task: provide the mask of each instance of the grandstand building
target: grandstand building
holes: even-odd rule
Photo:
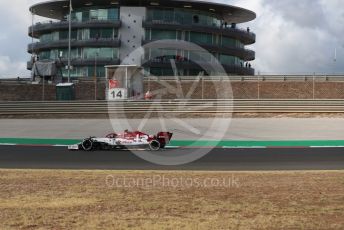
[[[72,0],[72,6],[71,23],[72,27],[71,38],[71,64],[73,68],[71,74],[72,78],[82,78],[93,77],[96,71],[96,77],[105,77],[105,65],[118,65],[133,51],[140,47],[153,41],[167,39],[188,41],[197,44],[209,52],[197,52],[185,49],[160,49],[151,48],[145,49],[143,57],[138,60],[133,60],[134,64],[144,67],[147,72],[156,76],[170,76],[174,74],[170,62],[165,60],[175,59],[179,74],[186,76],[198,75],[201,70],[200,66],[190,60],[198,59],[210,63],[218,60],[223,66],[228,75],[254,75],[254,70],[248,62],[255,60],[255,52],[244,47],[255,43],[256,37],[249,29],[240,29],[240,24],[253,20],[257,17],[254,12],[237,7],[225,4],[214,3],[210,1],[180,0]],[[33,43],[28,45],[28,52],[37,57],[41,61],[55,61],[60,68],[64,77],[68,76],[67,72],[69,37],[69,0],[56,0],[33,5],[30,9],[32,14],[44,17],[49,21],[36,23],[28,29],[29,36],[37,40]],[[27,68],[32,69],[33,59],[28,64]]]

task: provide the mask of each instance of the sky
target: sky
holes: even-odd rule
[[[234,5],[252,10],[257,13],[257,18],[251,22],[239,25],[243,28],[250,27],[252,31],[256,33],[257,37],[256,43],[248,48],[256,51],[256,59],[252,64],[258,74],[280,74],[284,75],[293,74],[344,74],[344,13],[343,0],[221,0],[217,0],[213,2],[220,2]],[[30,74],[26,69],[26,62],[31,58],[26,51],[31,39],[28,35],[28,28],[33,21],[29,11],[31,5],[43,0],[0,0],[0,28],[2,28],[0,35],[0,78],[8,77],[29,76]],[[42,19],[35,18],[35,22]]]

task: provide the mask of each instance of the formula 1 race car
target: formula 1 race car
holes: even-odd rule
[[[109,134],[104,138],[91,137],[84,139],[81,143],[69,146],[68,147],[69,150],[82,150],[86,151],[101,150],[114,150],[133,149],[137,149],[141,148],[153,151],[157,151],[166,147],[167,144],[169,144],[173,134],[169,132],[159,132],[156,136],[152,136],[138,131],[132,132],[127,130],[120,134],[114,133]]]

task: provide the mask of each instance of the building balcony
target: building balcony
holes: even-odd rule
[[[196,23],[183,23],[179,21],[181,20],[175,21],[153,20],[147,20],[143,22],[143,27],[148,28],[166,30],[184,30],[197,32],[208,33],[220,34],[224,36],[239,40],[245,45],[250,45],[256,43],[256,35],[249,31],[237,28],[225,27],[224,26],[220,27],[215,25],[208,25]]]
[[[180,61],[175,60],[176,67],[179,69],[198,69],[201,71],[219,71],[218,69],[214,69],[215,66],[210,63],[206,62],[200,62],[198,63],[186,60]],[[253,75],[255,74],[255,70],[253,68],[245,67],[238,65],[225,64],[221,64],[224,70],[225,72],[226,70],[227,75]],[[162,68],[172,68],[170,60],[151,59],[153,60],[143,60],[143,66],[145,67]]]
[[[204,49],[212,53],[214,52],[222,54],[224,54],[237,57],[244,61],[251,61],[255,60],[255,52],[251,50],[243,48],[236,47],[232,47],[220,45],[207,44],[197,43],[195,43]],[[151,42],[155,42],[152,40],[144,40],[142,41],[143,45],[147,44]]]
[[[54,31],[64,30],[68,30],[69,28],[69,22],[67,21],[49,21],[47,22],[40,22],[28,28],[28,35],[32,37],[32,31],[33,33],[35,38],[39,38],[40,35],[48,33]],[[72,23],[72,27],[73,29],[86,28],[120,28],[121,26],[121,21],[119,20],[91,20],[89,21],[82,22],[74,21]]]
[[[120,39],[91,39],[87,40],[72,40],[71,42],[71,46],[72,48],[83,47],[114,47],[112,48],[120,47],[121,41],[120,43]],[[68,39],[64,40],[63,40],[44,42],[40,42],[32,43],[28,45],[27,49],[29,53],[36,52],[36,53],[40,51],[45,50],[60,48],[68,48]]]
[[[83,59],[79,58],[75,59],[71,59],[71,65],[74,66],[94,66],[96,63],[97,65],[98,66],[114,65],[118,65],[120,64],[120,60],[117,58],[102,58],[98,57],[97,59],[93,58],[94,59]],[[50,60],[45,60],[48,61],[55,61],[57,66],[57,67],[62,68],[68,65],[68,59],[62,58],[64,59]],[[27,68],[28,70],[32,70],[33,66],[33,62],[29,61],[27,63]]]

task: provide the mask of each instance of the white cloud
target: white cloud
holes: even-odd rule
[[[10,57],[6,56],[0,56],[0,71],[1,75],[0,78],[9,78],[21,76],[19,77],[28,77],[30,76],[26,70],[26,62],[17,62],[10,59]]]
[[[257,40],[256,44],[252,46],[256,53],[256,60],[252,63],[258,72],[272,74],[296,74],[325,73],[329,74],[336,73],[344,73],[344,42],[342,38],[344,31],[344,9],[342,6],[342,0],[288,0],[284,1],[274,0],[258,0],[244,1],[236,0],[233,4],[253,10],[257,13],[257,19],[248,24],[257,35]],[[334,51],[337,46],[337,53],[338,61],[334,64]]]

